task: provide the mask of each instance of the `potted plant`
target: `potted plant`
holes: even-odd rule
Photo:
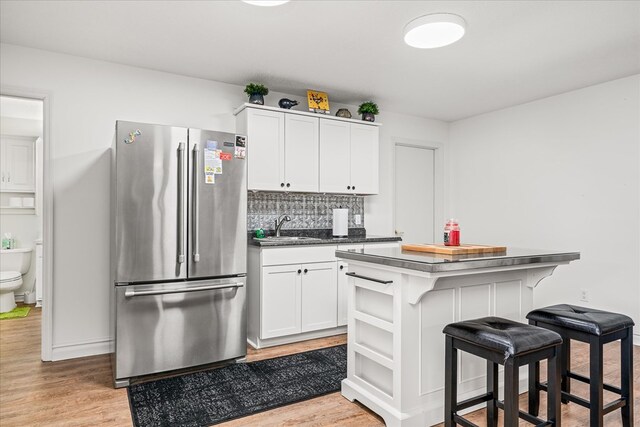
[[[358,109],[358,114],[362,114],[362,120],[366,121],[375,122],[375,117],[379,112],[377,104],[371,101],[368,101],[361,104]]]
[[[255,104],[264,105],[264,96],[268,94],[269,92],[268,88],[261,84],[255,83],[250,83],[246,85],[244,92],[249,96],[249,102]]]

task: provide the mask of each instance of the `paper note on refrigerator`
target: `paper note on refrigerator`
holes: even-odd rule
[[[204,168],[205,184],[214,184],[215,181],[216,155],[217,150],[206,147],[204,150]],[[219,162],[219,152],[217,156]]]

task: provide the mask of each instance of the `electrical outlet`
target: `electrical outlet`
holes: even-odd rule
[[[581,289],[580,292],[580,301],[585,302],[589,302],[589,291],[586,289]]]
[[[361,223],[361,216],[360,214],[356,214],[355,216],[354,214],[354,221],[356,225],[360,225]]]

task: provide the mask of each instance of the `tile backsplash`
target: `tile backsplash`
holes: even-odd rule
[[[364,196],[350,195],[320,194],[290,193],[250,192],[248,194],[248,230],[254,230],[260,228],[267,230],[275,229],[275,222],[278,217],[283,214],[289,215],[293,219],[282,227],[288,229],[323,229],[332,228],[333,216],[332,209],[337,208],[349,208],[349,228],[364,228]],[[360,224],[355,225],[355,215],[361,215]]]

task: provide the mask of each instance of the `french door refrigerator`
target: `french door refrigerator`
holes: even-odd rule
[[[233,134],[212,131],[118,121],[113,152],[112,173],[112,243],[113,307],[115,346],[113,357],[114,383],[117,388],[128,385],[132,377],[243,358],[246,354],[246,324],[245,301],[247,232],[246,227],[246,140]]]

